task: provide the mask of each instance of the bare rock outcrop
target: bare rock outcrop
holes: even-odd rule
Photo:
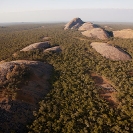
[[[67,23],[65,26],[64,30],[71,29],[78,29],[84,22],[79,18],[74,18],[74,19]]]
[[[1,63],[0,66],[0,131],[5,132],[9,132],[13,131],[21,133],[26,132],[26,127],[27,123],[31,121],[33,118],[33,111],[37,109],[38,107],[38,102],[48,93],[50,89],[50,85],[48,81],[53,71],[53,67],[49,64],[37,61],[32,61],[20,60],[18,61],[14,61]],[[18,85],[16,87],[14,83]]]
[[[47,52],[60,53],[62,51],[60,47],[61,46],[56,46],[54,47],[48,48],[43,51],[44,53]]]
[[[109,38],[109,35],[104,29],[100,28],[93,28],[93,29],[82,32],[82,34],[88,37],[97,38],[99,39],[104,40]]]
[[[78,30],[90,30],[94,28],[99,28],[99,26],[90,22],[87,22],[85,23],[81,26],[80,26]]]
[[[99,53],[103,56],[109,59],[117,61],[120,60],[124,61],[127,60],[131,60],[132,57],[125,51],[119,48],[118,48],[106,43],[96,42],[92,42],[94,43],[91,43],[92,48],[93,48]]]
[[[131,29],[122,29],[124,30],[114,31],[113,32],[114,37],[123,38],[133,38],[133,30]]]
[[[50,37],[46,36],[42,38],[44,42],[45,41],[48,41],[52,38]]]
[[[37,49],[43,49],[51,47],[50,46],[50,45],[49,41],[45,41],[47,42],[40,42],[32,44],[26,47],[19,51],[29,51]]]

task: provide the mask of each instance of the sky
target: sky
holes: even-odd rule
[[[112,22],[133,22],[133,0],[20,0],[0,0],[0,23],[7,22],[63,22],[68,21],[76,17],[80,17],[83,21],[91,21]]]

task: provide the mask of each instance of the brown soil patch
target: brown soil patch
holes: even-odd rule
[[[112,107],[117,107],[118,103],[117,99],[116,98],[117,91],[115,89],[108,80],[104,77],[98,75],[94,73],[91,73],[92,78],[97,86],[103,87],[101,88],[103,89],[99,90],[99,95],[108,102],[110,103],[108,104]]]
[[[131,76],[132,78],[133,74],[133,70],[129,70],[131,71],[127,71],[127,75]]]

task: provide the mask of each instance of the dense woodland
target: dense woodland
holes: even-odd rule
[[[63,30],[64,24],[28,24],[30,25],[20,24],[22,25],[0,27],[0,60],[10,61],[13,60],[36,60],[49,63],[53,65],[55,70],[53,76],[50,81],[53,87],[53,88],[42,101],[39,102],[39,111],[33,112],[35,117],[34,121],[26,125],[30,133],[91,133],[129,133],[133,132],[133,60],[129,61],[112,61],[103,57],[93,49],[90,45],[91,42],[98,41],[102,41],[91,38],[88,38],[82,35],[79,31],[75,30]],[[99,75],[106,77],[115,88],[117,92],[116,96],[118,105],[114,107],[110,105],[108,101],[102,98],[99,94],[99,92],[102,88],[96,85],[90,74],[93,72]],[[48,53],[44,53],[40,50],[36,50],[31,52],[20,52],[21,49],[28,45],[33,43],[42,41],[45,36],[51,37],[50,41],[52,45],[60,45],[63,51],[59,54]],[[111,38],[103,42],[109,41],[112,45],[118,46],[125,50],[133,57],[133,39],[127,39]],[[12,56],[15,52],[17,56]]]

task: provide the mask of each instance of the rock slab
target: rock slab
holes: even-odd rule
[[[47,52],[60,53],[62,51],[60,47],[61,46],[56,46],[54,47],[48,48],[43,51],[44,53]]]
[[[93,48],[99,53],[103,56],[109,59],[116,61],[121,60],[122,61],[131,60],[132,58],[128,53],[120,48],[118,48],[106,43],[96,42],[94,42],[90,44],[92,47]]]
[[[97,38],[103,40],[110,38],[109,37],[108,33],[103,29],[101,28],[93,28],[93,29],[82,32],[82,34],[88,37]]]
[[[50,45],[49,41],[45,41],[47,42],[40,42],[32,44],[26,47],[19,51],[31,51],[37,49],[45,49],[50,47]]]
[[[99,28],[99,26],[90,22],[88,22],[84,23],[82,26],[80,26],[78,30],[82,30],[80,31],[84,30],[82,31],[86,30],[90,30],[94,28]]]
[[[114,37],[123,38],[129,39],[127,38],[133,38],[133,30],[131,29],[122,29],[124,30],[114,31],[113,32]]]

